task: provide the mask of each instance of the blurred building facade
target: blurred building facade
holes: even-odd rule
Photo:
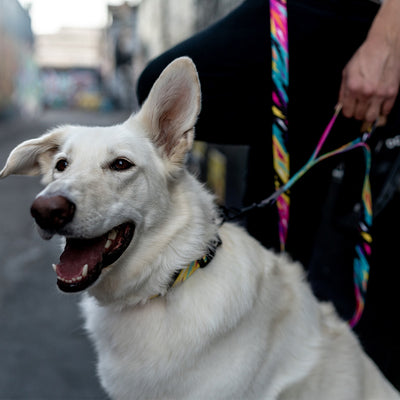
[[[0,117],[6,115],[18,112],[26,113],[30,114],[35,112],[40,105],[40,96],[41,92],[38,77],[38,70],[33,57],[34,38],[31,27],[31,23],[29,12],[23,8],[17,0],[0,0]]]
[[[181,41],[186,39],[224,16],[240,4],[244,0],[141,0],[138,9],[138,34],[140,41],[140,50],[136,55],[136,77],[149,60]],[[215,194],[219,203],[231,206],[240,207],[244,188],[244,177],[246,169],[247,146],[217,146],[210,144],[196,142],[189,161],[190,168],[202,179]]]
[[[35,57],[41,71],[41,78],[44,90],[43,101],[46,108],[74,108],[94,110],[107,110],[115,108],[130,109],[135,109],[137,105],[135,93],[134,70],[135,60],[140,47],[137,29],[137,6],[121,1],[121,5],[108,5],[108,21],[106,26],[97,28],[76,28],[64,27],[56,33],[37,35]]]
[[[102,66],[105,58],[104,37],[103,29],[63,27],[54,33],[36,35],[35,58],[36,62],[40,69],[40,73],[43,90],[43,107],[48,108],[75,108],[93,110],[108,107],[108,102],[102,88]]]
[[[113,99],[114,103],[121,108],[133,110],[137,107],[135,91],[135,83],[136,71],[138,67],[137,63],[140,58],[140,41],[138,31],[138,6],[125,2],[120,5],[108,5],[108,24],[106,28],[106,56],[104,60],[103,71],[106,87]]]
[[[244,0],[142,0],[139,5],[138,32],[141,42],[142,50],[144,59],[151,58],[177,43],[187,38],[193,34],[208,26],[225,15]]]

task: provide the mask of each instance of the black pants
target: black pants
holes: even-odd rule
[[[186,55],[191,57],[197,66],[202,88],[202,110],[196,128],[197,139],[215,143],[250,144],[245,200],[248,204],[264,199],[274,190],[272,160],[271,123],[271,58],[269,20],[269,2],[265,0],[247,0],[222,20],[164,53],[150,63],[142,74],[138,84],[139,103],[143,102],[156,78],[165,66],[176,57]],[[297,171],[309,158],[332,114],[338,98],[342,69],[363,41],[379,6],[367,0],[288,0],[289,52],[289,150],[292,173]],[[287,244],[289,254],[304,265],[315,293],[320,299],[333,301],[343,318],[350,318],[354,309],[353,270],[354,245],[356,240],[354,210],[359,201],[364,169],[363,155],[357,152],[327,161],[310,171],[291,189],[291,211]],[[395,194],[383,212],[376,219],[370,282],[365,313],[356,330],[364,347],[392,382],[400,388],[400,347],[397,340],[400,335],[395,323],[396,308],[398,303],[396,292],[400,274],[392,236],[388,239],[390,222],[400,223],[400,213],[393,204],[399,195]],[[256,211],[247,217],[247,230],[268,248],[279,249],[276,207]],[[387,136],[400,134],[398,118],[393,114],[388,126],[376,134],[372,147],[387,158],[377,163],[372,176],[373,189],[381,187],[399,148],[381,150]],[[331,149],[359,135],[360,123],[340,117],[327,143],[327,148]],[[339,181],[332,178],[332,170],[339,165],[345,170],[344,178]],[[382,172],[382,161],[386,166],[386,173]]]

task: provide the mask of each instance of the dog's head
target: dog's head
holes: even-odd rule
[[[31,207],[31,212],[43,237],[49,239],[55,234],[66,237],[66,247],[55,267],[59,289],[67,292],[84,290],[99,278],[103,268],[111,265],[125,252],[128,247],[134,245],[135,232],[142,229],[150,229],[162,220],[169,207],[168,191],[171,183],[183,169],[185,155],[192,146],[195,123],[200,110],[200,88],[196,70],[191,60],[184,57],[174,61],[164,70],[154,85],[141,110],[121,125],[109,127],[94,127],[66,126],[60,127],[38,138],[23,142],[12,151],[4,168],[0,173],[0,179],[12,174],[33,175],[42,175],[45,188],[36,198]]]

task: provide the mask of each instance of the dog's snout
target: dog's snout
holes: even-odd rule
[[[63,228],[66,224],[72,220],[75,212],[75,204],[66,198],[58,195],[59,196],[40,196],[36,198],[31,207],[31,214],[41,228],[45,230],[57,230]]]

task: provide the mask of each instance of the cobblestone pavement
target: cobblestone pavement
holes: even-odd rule
[[[79,295],[63,294],[57,290],[54,272],[51,267],[52,263],[57,262],[60,254],[56,237],[47,242],[39,238],[29,213],[30,204],[41,187],[39,178],[19,177],[12,176],[0,181],[0,373],[0,400],[106,400],[107,396],[102,390],[96,376],[94,351],[84,332],[78,306]],[[107,125],[124,120],[127,115],[120,113],[92,113],[57,111],[50,111],[33,118],[15,118],[0,122],[0,170],[4,164],[9,152],[21,141],[37,136],[54,126],[66,123],[75,123],[93,125]]]

